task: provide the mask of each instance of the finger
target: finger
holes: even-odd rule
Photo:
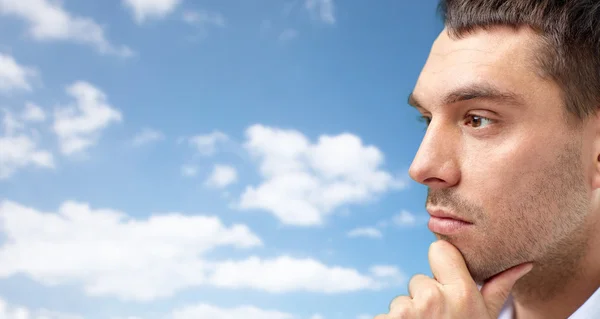
[[[417,274],[412,277],[409,283],[409,294],[413,299],[417,297],[422,294],[424,290],[435,289],[440,289],[436,286],[440,284],[433,279],[425,275],[421,274]]]
[[[414,310],[413,303],[410,297],[406,296],[399,296],[394,299],[390,305],[390,310],[388,316],[384,319],[395,319],[414,318]]]
[[[443,285],[467,285],[477,289],[476,284],[473,280],[469,272],[463,257],[459,250],[455,246],[444,240],[438,240],[430,245],[429,254],[429,260],[431,269],[434,276],[439,283]]]
[[[406,306],[408,305],[412,306],[412,302],[410,297],[402,295],[395,298],[390,302],[389,309],[390,313],[393,309],[400,307]]]
[[[436,318],[435,314],[440,314],[444,306],[444,296],[441,289],[441,285],[436,280],[424,275],[414,275],[409,284],[409,290],[412,297],[413,305],[414,309],[424,318]]]
[[[524,263],[511,268],[493,277],[487,282],[483,286],[480,290],[489,313],[492,318],[497,318],[513,287],[517,280],[518,280],[528,273],[533,268],[533,264],[529,263]]]

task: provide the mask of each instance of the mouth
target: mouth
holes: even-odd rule
[[[428,209],[428,213],[429,213],[431,217],[428,223],[428,228],[433,232],[438,234],[447,235],[457,234],[458,233],[466,230],[473,226],[473,223],[450,212],[450,211],[439,209]]]

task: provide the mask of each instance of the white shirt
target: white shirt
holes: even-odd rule
[[[588,298],[586,302],[571,315],[566,319],[583,319],[600,318],[600,288],[598,288],[593,295]],[[513,319],[513,308],[512,299],[513,298],[509,297],[503,307],[498,319]]]

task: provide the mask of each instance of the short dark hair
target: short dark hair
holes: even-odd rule
[[[535,61],[542,75],[553,79],[562,89],[566,111],[582,121],[597,111],[600,106],[600,0],[441,0],[438,8],[450,37],[459,38],[477,29],[488,29],[495,26],[507,26],[515,28],[529,27],[538,33],[542,39],[539,56]]]

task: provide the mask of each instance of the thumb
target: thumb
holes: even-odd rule
[[[483,297],[484,302],[488,310],[488,312],[492,318],[497,318],[504,304],[508,298],[513,287],[517,280],[518,280],[528,273],[533,267],[533,263],[525,263],[513,267],[493,277],[486,283],[484,285],[480,291]]]

